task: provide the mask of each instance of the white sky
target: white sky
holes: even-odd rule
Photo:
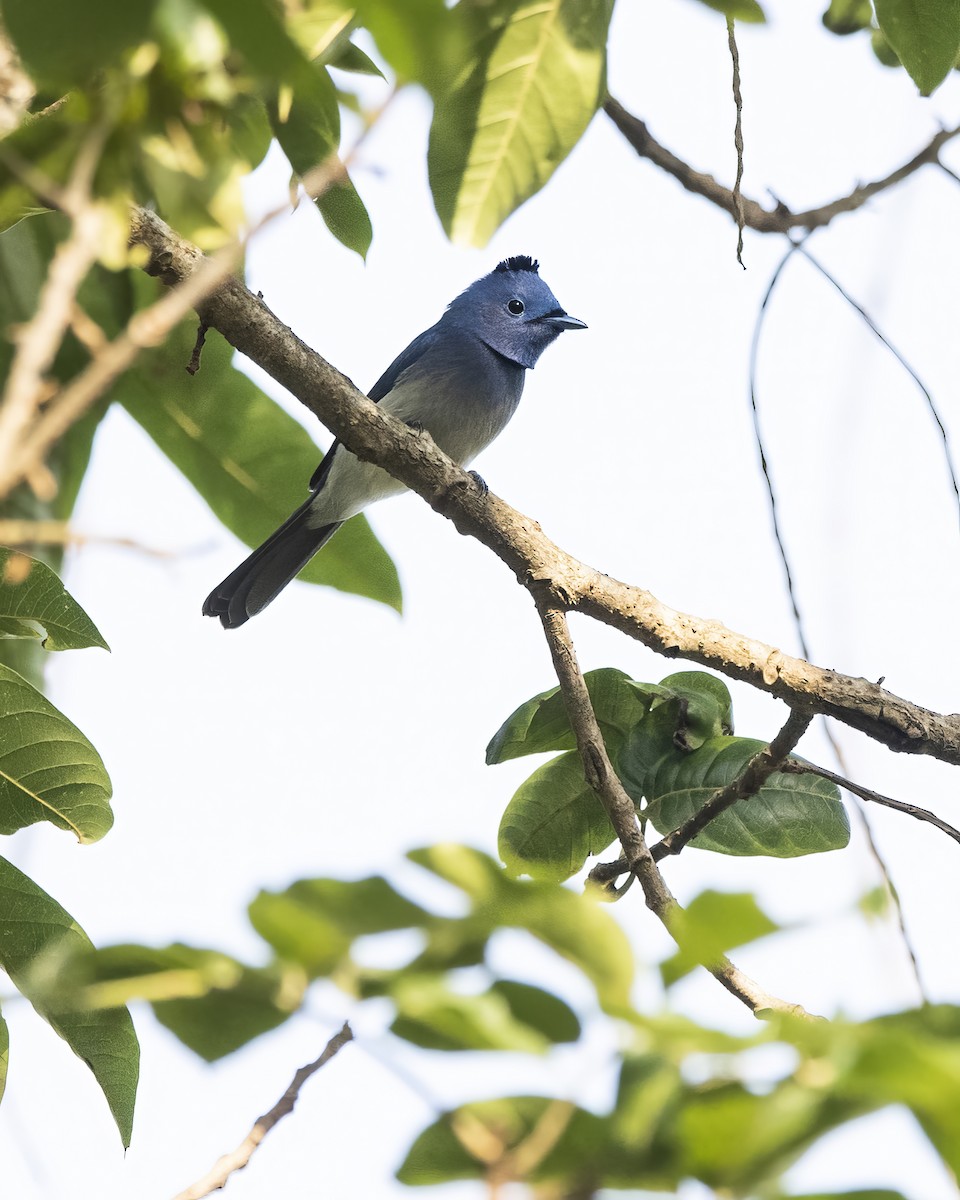
[[[15,837],[5,852],[57,897],[99,942],[182,940],[259,961],[264,949],[243,915],[254,893],[306,876],[386,873],[411,890],[425,884],[402,860],[408,848],[453,839],[494,850],[499,813],[532,762],[485,768],[484,745],[515,705],[551,683],[548,655],[529,600],[499,562],[411,496],[373,510],[372,523],[400,566],[406,615],[332,591],[296,584],[258,619],[231,635],[199,616],[203,596],[245,553],[133,424],[119,411],[106,421],[76,516],[79,530],[169,551],[163,559],[94,543],[71,555],[66,581],[114,649],[61,656],[51,667],[52,697],[98,746],[115,783],[116,829],[99,845],[82,849],[48,826]],[[493,490],[538,520],[559,544],[605,572],[650,588],[663,601],[797,651],[750,429],[745,370],[753,321],[783,240],[747,234],[744,272],[736,265],[733,223],[637,157],[602,114],[545,191],[526,205],[482,252],[450,247],[433,215],[424,178],[429,106],[415,92],[401,96],[365,145],[357,182],[374,218],[375,240],[366,266],[333,242],[308,207],[262,232],[250,254],[250,281],[286,323],[364,388],[461,288],[510,253],[533,253],[561,304],[591,327],[551,348],[531,377],[514,423],[477,464]],[[11,1067],[0,1132],[5,1194],[23,1200],[171,1197],[235,1144],[346,1016],[371,1052],[353,1045],[306,1087],[297,1109],[228,1188],[231,1198],[409,1194],[391,1176],[414,1135],[434,1117],[430,1106],[381,1061],[386,1054],[441,1102],[543,1088],[603,1108],[610,1100],[615,1032],[596,1022],[584,1045],[537,1060],[428,1055],[383,1045],[387,1013],[320,989],[312,1012],[211,1069],[201,1064],[141,1010],[142,1078],[133,1146],[124,1159],[104,1103],[86,1069],[22,1004],[10,1003]],[[960,536],[937,436],[913,384],[811,267],[795,258],[773,302],[761,351],[759,403],[815,661],[870,678],[938,711],[956,710]],[[747,195],[806,208],[889,172],[960,114],[957,77],[924,102],[904,74],[879,68],[863,38],[841,41],[820,30],[818,7],[775,0],[770,28],[741,27]],[[782,863],[687,852],[665,869],[681,901],[707,887],[756,890],[769,913],[797,930],[735,956],[765,987],[819,1012],[866,1016],[917,1001],[897,934],[852,916],[856,899],[878,879],[859,832],[846,852]],[[956,435],[957,184],[933,168],[815,237],[809,247],[867,307],[930,385]],[[681,157],[729,182],[734,173],[730,71],[723,18],[680,0],[660,6],[618,5],[609,75],[611,91]],[[960,1002],[954,921],[960,898],[959,846],[909,818],[873,810],[871,821],[900,893],[930,999]],[[908,1118],[890,1112],[846,1128],[808,1155],[790,1176],[796,1190],[884,1184],[923,1200],[956,1195]],[[896,756],[840,728],[850,771],[860,782],[956,819],[954,774],[941,764]],[[613,665],[655,681],[678,667],[607,629],[573,619],[582,667]],[[573,973],[507,937],[499,951],[504,969],[588,1002]],[[676,991],[686,1011],[730,1028],[748,1029],[751,1018],[708,979]],[[635,893],[616,909],[644,963],[656,961],[669,945]],[[733,685],[739,733],[771,737],[786,715],[781,705]],[[274,157],[249,188],[254,212],[282,200],[286,170]],[[832,765],[821,733],[804,739],[805,756]],[[477,1195],[471,1184],[433,1190],[436,1197]],[[648,981],[641,1002],[660,1003]]]

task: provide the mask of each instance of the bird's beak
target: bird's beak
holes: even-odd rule
[[[587,328],[586,323],[564,312],[550,314],[540,318],[543,322],[560,330],[568,330],[583,329]]]

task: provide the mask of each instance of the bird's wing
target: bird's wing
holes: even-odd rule
[[[422,333],[411,342],[391,364],[367,393],[369,399],[378,403],[392,390],[401,375],[418,361],[436,340],[438,335],[438,326],[436,325]],[[336,439],[331,446],[311,478],[309,486],[313,492],[318,492],[325,482],[334,461],[334,455],[341,443]]]

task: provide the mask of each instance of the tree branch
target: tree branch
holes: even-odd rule
[[[223,1188],[233,1173],[246,1167],[254,1153],[264,1138],[279,1121],[292,1112],[305,1082],[331,1059],[354,1036],[348,1023],[344,1022],[340,1031],[331,1038],[318,1058],[297,1071],[285,1092],[268,1112],[259,1117],[246,1137],[235,1150],[219,1158],[210,1171],[176,1196],[174,1200],[201,1200],[216,1190]]]
[[[742,218],[746,226],[760,233],[786,233],[793,229],[813,230],[827,225],[838,215],[858,209],[874,196],[902,181],[924,165],[939,164],[939,152],[945,144],[960,134],[960,126],[947,130],[940,130],[922,150],[902,166],[883,178],[857,187],[850,194],[818,207],[794,214],[782,201],[771,211],[754,200],[741,197]],[[718,182],[712,175],[697,171],[658,142],[650,133],[645,123],[625,109],[616,99],[608,96],[602,107],[639,156],[646,158],[679,181],[686,190],[702,196],[737,219],[739,214],[736,193]]]
[[[428,434],[415,432],[363,396],[347,378],[297,338],[241,281],[231,277],[216,292],[196,304],[200,318],[280,382],[361,459],[377,462],[453,522],[460,532],[475,537],[501,558],[523,585],[557,608],[584,613],[631,636],[666,657],[681,657],[745,682],[784,701],[790,708],[805,708],[834,717],[896,751],[926,755],[960,765],[960,714],[942,715],[920,707],[868,681],[821,668],[767,644],[727,629],[722,624],[673,610],[646,591],[606,576],[561,550],[544,535],[538,524],[481,487],[436,447]],[[202,259],[200,251],[179,239],[155,214],[137,210],[133,237],[151,250],[146,270],[172,286],[197,269]]]
[[[641,885],[648,908],[656,915],[681,947],[686,943],[683,932],[683,910],[669,890],[644,839],[633,804],[611,764],[575,652],[564,611],[538,599],[537,605],[568,715],[584,769],[585,780],[599,798],[623,847],[625,865]],[[809,1016],[803,1008],[770,994],[738,968],[725,955],[715,960],[701,960],[704,967],[734,996],[756,1014],[765,1011],[783,1012],[798,1016]],[[758,790],[766,763],[754,765],[754,761],[769,756],[786,757],[809,723],[810,717],[798,718],[793,712],[772,745],[754,757],[741,774],[742,779],[754,767],[751,781]]]

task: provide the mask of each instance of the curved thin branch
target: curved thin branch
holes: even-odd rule
[[[292,1112],[304,1083],[342,1049],[354,1036],[348,1023],[344,1022],[342,1028],[327,1043],[319,1057],[312,1062],[298,1069],[286,1090],[270,1110],[258,1118],[246,1137],[235,1150],[219,1158],[209,1172],[176,1196],[174,1200],[201,1200],[215,1191],[223,1188],[232,1174],[246,1166],[263,1139],[277,1123]]]
[[[906,802],[893,799],[856,783],[828,769],[806,762],[787,760],[779,769],[785,773],[800,774],[812,774],[828,780],[863,800],[896,810],[924,822],[931,824],[960,844],[960,831],[929,810]]]
[[[232,278],[196,306],[201,319],[280,382],[361,459],[377,462],[455,524],[460,532],[476,538],[498,555],[535,597],[569,611],[578,611],[617,629],[667,657],[681,657],[743,681],[784,701],[791,708],[806,708],[832,716],[898,752],[922,754],[960,765],[960,714],[940,715],[902,698],[869,681],[847,676],[789,655],[778,648],[730,630],[720,623],[673,610],[644,589],[610,578],[576,559],[548,540],[537,523],[488,492],[437,448],[428,434],[415,432],[368,400],[348,379],[307,346],[237,279]],[[133,237],[152,251],[146,269],[171,285],[197,269],[203,255],[178,237],[154,214],[137,210]]]
[[[855,211],[877,194],[897,184],[926,164],[939,164],[939,153],[943,146],[960,133],[959,127],[940,130],[923,149],[906,163],[883,178],[857,187],[849,194],[816,208],[794,213],[781,202],[771,211],[754,200],[742,197],[742,218],[747,227],[762,233],[785,233],[793,229],[811,230],[825,226],[840,214]],[[608,96],[602,107],[639,156],[646,158],[679,181],[686,190],[702,196],[737,219],[738,207],[734,192],[717,181],[712,175],[697,171],[658,142],[650,133],[645,123],[627,110],[614,98]]]

